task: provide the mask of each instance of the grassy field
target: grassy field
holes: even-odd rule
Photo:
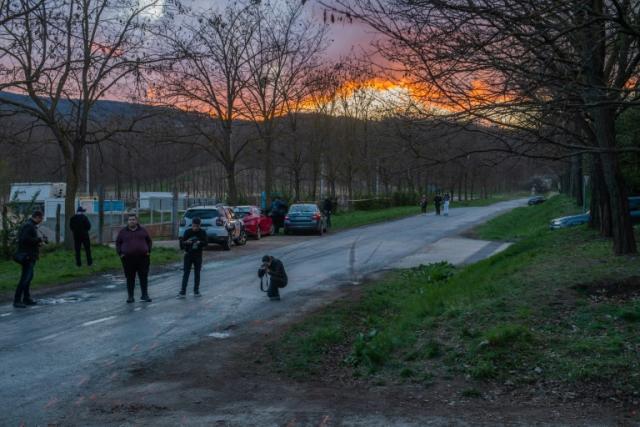
[[[76,267],[74,252],[53,246],[48,246],[42,251],[41,258],[37,263],[32,288],[36,288],[54,284],[60,284],[73,281],[101,272],[112,270],[121,270],[122,264],[114,249],[108,246],[92,245],[92,253],[94,262],[92,267]],[[0,265],[0,293],[14,290],[20,275],[20,266],[12,261],[1,260]],[[180,259],[180,252],[174,249],[156,248],[152,251],[151,265],[159,265]],[[83,263],[86,261],[83,254]]]
[[[351,302],[341,301],[296,325],[268,349],[278,369],[292,376],[322,375],[328,369],[342,370],[348,375],[368,378],[374,383],[421,383],[425,385],[459,376],[481,384],[488,381],[526,387],[533,382],[576,390],[590,390],[587,385],[619,396],[629,396],[640,387],[640,260],[637,256],[613,257],[610,243],[585,226],[557,231],[547,230],[550,218],[577,211],[570,200],[558,195],[542,205],[517,209],[491,221],[477,230],[480,237],[517,241],[509,249],[484,261],[458,270],[444,263],[391,273],[381,281],[364,286],[361,297]],[[473,388],[468,394],[480,395]]]
[[[383,209],[363,211],[353,211],[335,214],[331,217],[333,230],[338,230],[401,218],[419,214],[420,210],[420,206],[403,206]],[[520,197],[527,197],[524,193],[512,194],[501,194],[492,196],[486,199],[478,199],[451,203],[451,208],[464,207],[479,207]],[[428,206],[428,212],[434,212],[433,202],[431,200]]]

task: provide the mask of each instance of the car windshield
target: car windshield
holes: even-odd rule
[[[312,213],[318,211],[318,210],[317,206],[313,205],[292,205],[290,209],[289,213]]]
[[[250,214],[251,214],[251,208],[247,207],[239,207],[234,209],[234,212],[237,217],[242,218]]]
[[[219,214],[217,209],[195,209],[186,211],[185,216],[186,218],[191,219],[195,217],[199,217],[201,219],[209,219],[218,218]]]

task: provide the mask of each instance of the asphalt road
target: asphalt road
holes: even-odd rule
[[[73,411],[74,406],[95,398],[95,391],[108,389],[110,384],[139,363],[147,362],[215,334],[226,334],[236,325],[260,320],[291,309],[291,305],[310,298],[330,298],[333,289],[347,282],[357,282],[370,273],[384,269],[421,250],[425,245],[449,236],[454,236],[494,215],[524,204],[525,199],[499,203],[488,207],[452,209],[449,217],[417,216],[326,235],[293,238],[292,243],[270,250],[271,254],[283,260],[289,276],[289,286],[281,291],[282,301],[271,303],[258,289],[256,273],[262,253],[254,251],[239,251],[206,263],[202,272],[202,298],[175,299],[181,276],[181,271],[170,271],[149,278],[152,303],[125,304],[124,277],[106,276],[86,287],[46,299],[42,305],[24,310],[15,310],[9,305],[0,306],[0,425],[40,425],[63,418]],[[249,242],[248,246],[265,242],[268,238],[260,242]]]

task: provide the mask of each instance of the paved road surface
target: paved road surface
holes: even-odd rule
[[[289,287],[283,290],[283,301],[271,304],[257,288],[256,270],[259,264],[259,254],[230,256],[204,264],[202,278],[202,299],[175,300],[181,273],[175,270],[152,277],[150,283],[151,303],[126,304],[122,277],[107,277],[92,286],[45,300],[45,304],[26,310],[15,310],[8,305],[0,306],[0,425],[45,424],[69,413],[74,404],[93,398],[92,391],[108,389],[109,383],[138,362],[147,361],[198,341],[213,333],[224,333],[230,326],[265,318],[279,311],[286,312],[294,302],[310,298],[328,298],[335,287],[346,282],[360,280],[369,273],[396,265],[405,258],[421,251],[427,244],[455,235],[499,213],[524,204],[524,199],[499,203],[488,207],[451,209],[450,217],[418,216],[322,236],[293,239],[294,243],[273,250],[272,254],[284,261],[289,275]]]

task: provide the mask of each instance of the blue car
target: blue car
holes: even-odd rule
[[[285,234],[289,234],[294,231],[311,231],[321,235],[325,232],[327,227],[326,222],[326,217],[315,204],[292,204],[284,220],[284,230]]]
[[[576,215],[562,217],[554,219],[550,222],[550,229],[559,229],[588,223],[590,219],[590,210],[585,213]],[[629,209],[632,223],[636,224],[640,223],[640,196],[628,197]]]

